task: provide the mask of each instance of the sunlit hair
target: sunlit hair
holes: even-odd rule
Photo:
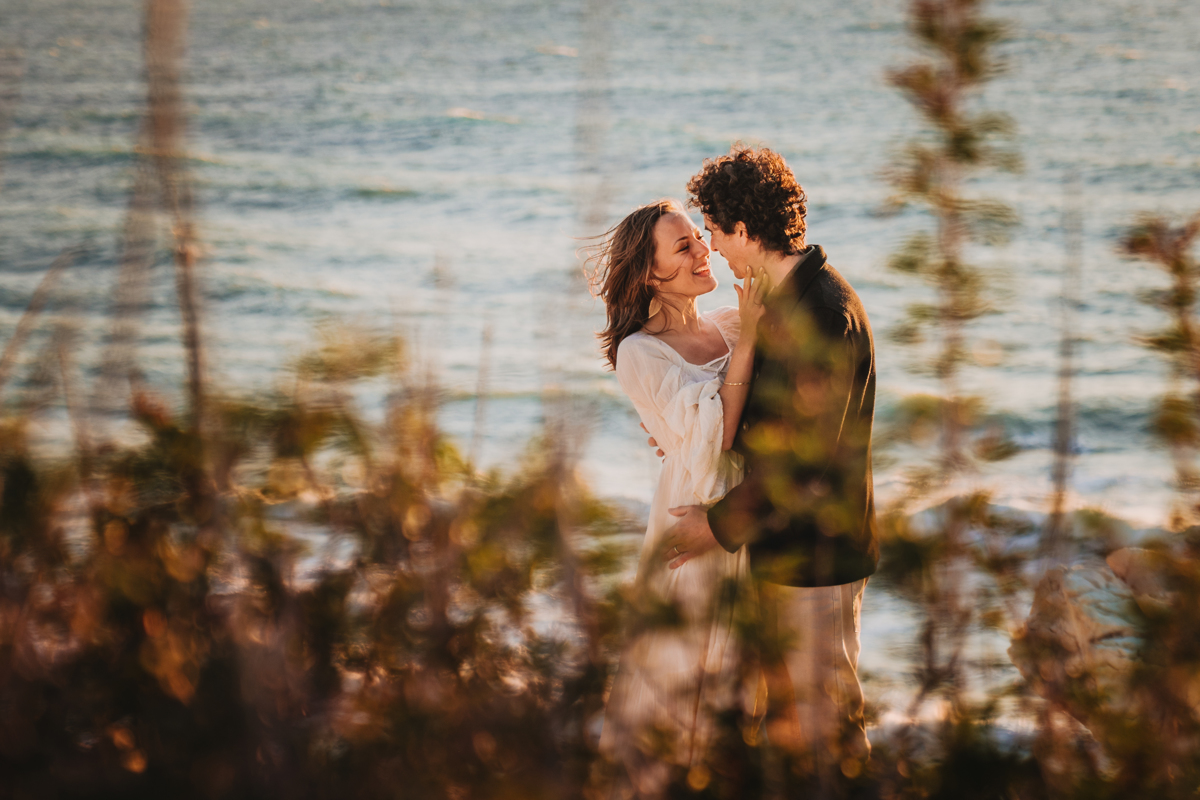
[[[754,148],[738,143],[732,147],[730,153],[715,159],[706,159],[702,169],[689,182],[687,188],[691,196],[689,204],[697,208],[724,233],[732,234],[738,221],[746,226],[747,235],[767,250],[787,255],[799,252],[805,245],[806,195],[782,156],[766,148]]]
[[[656,250],[655,227],[662,217],[673,212],[687,213],[680,202],[667,198],[639,207],[599,237],[603,241],[590,247],[586,264],[590,266],[589,283],[593,294],[601,298],[606,305],[607,327],[598,334],[605,358],[615,368],[618,348],[626,337],[642,328],[650,317],[650,305],[656,294],[649,282],[652,277],[665,281],[675,276],[654,276],[653,271]]]

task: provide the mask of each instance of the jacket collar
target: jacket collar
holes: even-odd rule
[[[826,265],[826,253],[819,245],[810,245],[802,251],[802,258],[795,266],[781,285],[768,296],[768,303],[783,302],[789,300],[794,303],[800,301],[808,290],[817,276]]]

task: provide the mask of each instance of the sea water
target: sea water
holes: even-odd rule
[[[887,260],[908,234],[931,224],[921,214],[879,215],[889,191],[881,175],[904,140],[920,132],[916,114],[886,82],[886,71],[917,58],[898,0],[765,0],[751,4],[614,0],[209,0],[192,4],[185,78],[191,160],[204,251],[205,332],[216,380],[240,390],[275,385],[321,323],[334,319],[403,333],[446,390],[443,425],[466,448],[482,415],[479,459],[484,465],[510,469],[541,425],[546,393],[582,398],[589,435],[581,468],[599,495],[644,505],[656,482],[658,464],[595,344],[604,309],[589,296],[576,249],[631,209],[661,196],[683,197],[688,176],[735,141],[768,145],[784,155],[809,194],[808,235],[860,292],[876,333],[881,423],[901,395],[936,388],[908,369],[912,357],[887,336],[909,304],[930,297],[919,283],[886,270]],[[989,14],[1009,24],[1009,39],[997,48],[1007,68],[978,96],[975,107],[1011,115],[1024,171],[973,179],[968,191],[1012,204],[1022,219],[1009,244],[971,251],[993,277],[996,312],[973,326],[969,336],[996,364],[967,371],[962,387],[984,397],[1023,450],[983,479],[1008,505],[1035,510],[1047,504],[1056,403],[1067,175],[1078,173],[1083,230],[1082,293],[1075,317],[1077,430],[1072,499],[1151,526],[1163,522],[1172,493],[1170,459],[1147,429],[1154,404],[1166,387],[1167,368],[1137,340],[1166,324],[1143,295],[1167,282],[1153,266],[1121,259],[1114,246],[1140,211],[1200,212],[1200,11],[1193,0],[1009,0],[987,4]],[[133,147],[145,97],[141,59],[142,3],[131,0],[2,0],[0,45],[21,67],[19,98],[0,148],[0,337],[7,339],[48,264],[63,247],[82,241],[91,248],[65,279],[50,310],[82,319],[81,363],[91,364],[107,328],[121,220],[132,181]],[[169,391],[184,371],[170,262],[165,256],[156,268],[138,356],[152,383]],[[900,493],[903,460],[881,461],[876,480],[883,502]],[[720,288],[700,301],[705,309],[736,302],[728,269],[714,256]],[[903,612],[892,606],[878,610],[880,630],[901,630]]]

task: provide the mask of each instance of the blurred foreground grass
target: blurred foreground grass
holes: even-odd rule
[[[28,417],[9,414],[0,429],[0,579],[0,780],[12,796],[38,797],[169,792],[201,797],[246,796],[560,797],[577,795],[588,774],[589,737],[598,724],[614,609],[599,583],[620,563],[610,539],[620,519],[579,486],[561,448],[535,443],[515,475],[476,477],[434,425],[436,396],[428,386],[397,382],[382,426],[365,424],[348,394],[352,380],[399,368],[396,341],[342,333],[298,364],[294,393],[250,401],[210,397],[204,435],[198,436],[146,391],[134,394],[131,414],[146,436],[142,444],[105,446],[83,463],[39,464],[24,441]],[[556,620],[536,608],[561,603]]]
[[[186,15],[179,0],[147,0],[145,37],[148,96],[122,241],[111,332],[91,386],[75,385],[70,325],[52,329],[34,357],[19,359],[73,251],[52,265],[0,357],[0,466],[0,797],[591,798],[631,796],[631,788],[597,750],[605,694],[622,629],[632,622],[618,579],[630,556],[622,544],[639,524],[594,497],[575,475],[580,427],[566,404],[547,397],[547,424],[511,472],[480,475],[436,427],[438,389],[409,364],[400,340],[335,326],[290,370],[288,388],[248,398],[220,390],[207,381],[179,76]],[[1125,250],[1164,266],[1173,286],[1155,299],[1170,318],[1167,332],[1147,343],[1171,362],[1174,385],[1155,422],[1175,461],[1180,492],[1172,535],[1141,550],[1116,549],[1093,514],[1055,512],[1055,547],[1039,547],[1039,532],[999,514],[982,491],[938,500],[936,489],[963,471],[966,438],[983,416],[953,382],[968,323],[985,310],[975,274],[958,260],[959,244],[943,233],[900,261],[950,300],[918,309],[917,322],[936,335],[946,398],[911,398],[901,425],[949,430],[911,505],[889,516],[879,584],[909,601],[917,624],[907,667],[926,713],[873,729],[874,755],[813,797],[948,798],[1184,798],[1200,793],[1200,576],[1195,491],[1200,347],[1193,332],[1197,266],[1190,254],[1200,224],[1144,220],[1126,239]],[[958,170],[979,161],[971,134],[1004,132],[995,119],[957,116],[965,88],[992,74],[979,58],[999,29],[979,17],[979,0],[915,0],[912,26],[935,60],[893,76],[931,121],[935,144],[910,148],[904,190],[952,233],[964,225]],[[785,767],[752,719],[735,709],[713,709],[721,730],[705,764],[670,774],[663,797],[787,797]],[[164,229],[175,271],[187,378],[176,410],[148,387],[137,366],[138,321]],[[980,683],[997,665],[974,660],[970,639],[981,634],[1011,638],[1021,681]],[[33,432],[50,409],[66,409],[74,447],[70,458],[52,459],[33,447]],[[389,383],[382,419],[373,421],[353,400],[362,380]],[[984,430],[977,461],[1004,454],[1006,443]],[[748,654],[761,644],[750,612],[740,630]],[[657,624],[672,624],[670,609],[650,609]]]

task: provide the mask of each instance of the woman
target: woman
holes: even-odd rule
[[[599,338],[621,386],[665,455],[638,566],[632,601],[638,617],[627,639],[606,710],[601,749],[626,767],[639,795],[657,795],[673,767],[699,766],[712,733],[711,712],[728,708],[740,701],[739,659],[733,629],[733,586],[745,585],[749,566],[744,549],[733,555],[718,547],[676,569],[668,569],[660,551],[666,530],[674,523],[668,508],[714,502],[741,480],[740,458],[729,451],[747,394],[754,354],[755,329],[762,312],[762,278],[751,276],[738,288],[739,308],[723,307],[703,316],[697,312],[696,298],[717,288],[709,263],[711,250],[678,201],[662,200],[637,209],[609,231],[592,259],[597,265],[592,282],[606,305],[608,325]]]

